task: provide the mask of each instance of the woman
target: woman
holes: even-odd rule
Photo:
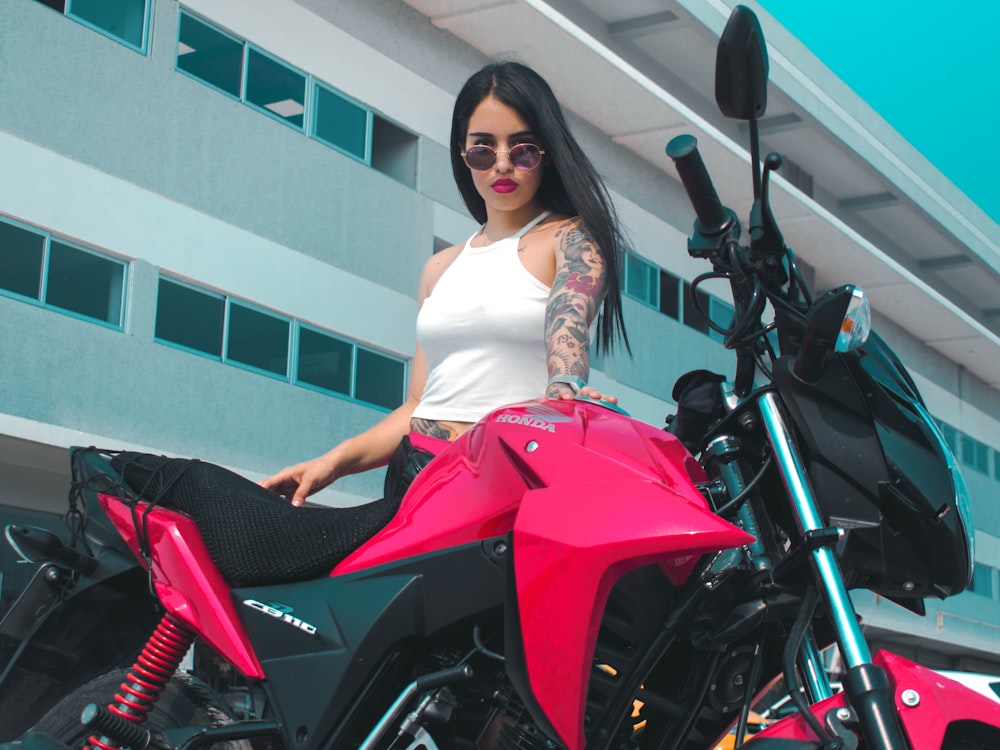
[[[417,468],[495,407],[541,397],[571,399],[578,395],[601,400],[601,394],[586,385],[590,364],[590,329],[599,312],[597,345],[609,349],[620,339],[628,349],[621,309],[618,272],[622,241],[614,210],[601,180],[569,131],[550,86],[533,70],[514,61],[489,64],[467,80],[456,101],[451,128],[451,154],[454,177],[468,209],[482,226],[467,242],[436,253],[423,268],[418,297],[417,344],[407,400],[368,431],[344,441],[322,456],[284,469],[260,484],[290,497],[294,506],[342,476],[389,464],[385,494],[400,496]]]

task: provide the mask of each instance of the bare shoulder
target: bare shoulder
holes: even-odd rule
[[[568,233],[583,225],[578,217],[561,214],[554,214],[534,227],[524,235],[521,245],[523,251],[524,247],[533,248],[539,248],[535,252],[545,251],[553,254],[565,239]]]

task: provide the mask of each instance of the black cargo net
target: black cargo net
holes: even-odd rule
[[[199,528],[209,553],[223,576],[232,585],[260,585],[299,580],[322,576],[386,525],[398,508],[398,501],[384,499],[353,507],[292,507],[286,499],[223,467],[198,460],[173,458],[145,453],[122,452],[111,455],[110,464],[135,496],[149,503],[179,510],[193,519]],[[140,536],[144,537],[145,518],[137,518]]]

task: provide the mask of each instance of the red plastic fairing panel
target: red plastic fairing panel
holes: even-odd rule
[[[144,520],[148,535],[154,583],[157,595],[166,610],[188,625],[247,677],[264,678],[264,673],[254,653],[237,614],[229,587],[212,561],[194,521],[179,513],[159,507],[146,515],[146,503],[137,503],[136,514]],[[131,510],[115,496],[100,494],[98,499],[106,513],[138,559],[142,561],[139,549]]]
[[[928,668],[921,666],[890,652],[878,651],[872,661],[885,670],[894,694],[894,700],[903,731],[911,748],[915,750],[940,750],[949,725],[959,721],[975,721],[1000,729],[1000,704]],[[815,741],[816,737],[801,716],[796,714],[768,727],[756,735],[747,745],[748,750],[753,747],[758,738],[763,739],[767,737]],[[822,722],[827,712],[845,705],[844,692],[811,707],[812,713]]]
[[[413,556],[507,534],[511,530],[523,492],[543,486],[572,485],[575,492],[588,493],[587,483],[640,478],[663,483],[704,506],[706,502],[691,482],[705,479],[699,464],[673,435],[595,404],[582,401],[537,400],[494,411],[449,446],[416,477],[396,516],[383,530],[338,565],[332,575],[343,574]]]
[[[885,668],[894,689],[895,701],[901,717],[904,731],[913,748],[940,748],[949,724],[961,720],[974,720],[1000,728],[1000,704],[928,668],[918,665],[890,652],[882,651],[877,654],[873,660]],[[916,705],[910,706],[903,702],[903,692],[914,689],[918,698]]]
[[[583,720],[587,686],[601,615],[613,582],[634,566],[675,557],[690,558],[708,552],[748,544],[754,537],[719,518],[683,494],[654,481],[634,479],[623,483],[620,479],[574,486],[549,487],[525,493],[514,527],[514,561],[524,652],[528,675],[534,697],[569,750],[584,747]]]

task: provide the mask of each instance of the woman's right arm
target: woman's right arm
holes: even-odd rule
[[[292,505],[301,506],[310,495],[330,485],[343,476],[358,473],[385,465],[404,436],[409,432],[410,418],[420,399],[427,377],[427,361],[418,344],[412,364],[410,384],[407,398],[402,404],[371,428],[360,434],[343,441],[326,453],[310,460],[290,466],[260,482],[261,486],[289,497]]]
[[[409,432],[411,417],[422,396],[428,376],[428,364],[421,347],[417,344],[411,368],[408,393],[404,402],[369,430],[343,441],[326,453],[311,460],[290,466],[260,482],[261,486],[290,498],[292,505],[301,506],[308,496],[330,485],[341,477],[386,465],[402,438]],[[454,247],[436,254],[425,264],[421,277],[418,298],[418,311],[433,288],[437,280],[457,254],[461,247]]]

